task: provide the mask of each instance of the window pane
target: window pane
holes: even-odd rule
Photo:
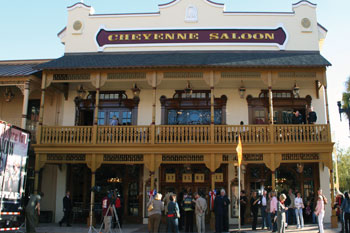
[[[100,99],[104,99],[104,94],[100,94]]]

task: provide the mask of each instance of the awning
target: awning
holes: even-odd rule
[[[196,52],[139,52],[117,53],[76,53],[66,54],[59,58],[43,64],[36,66],[36,69],[47,70],[72,69],[112,69],[121,68],[125,69],[129,68],[150,68],[201,67],[218,67],[237,68],[260,67],[274,67],[278,68],[287,67],[298,67],[303,68],[320,67],[324,67],[332,65],[317,51],[256,51],[222,51],[208,52],[204,51]]]

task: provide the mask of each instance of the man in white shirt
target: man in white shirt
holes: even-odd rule
[[[268,198],[267,195],[267,191],[265,190],[264,189],[263,194],[260,199],[261,210],[262,222],[262,229],[266,228],[265,227],[265,226],[267,227],[270,225],[267,222],[267,213],[266,211]]]
[[[303,228],[304,226],[303,214],[303,210],[304,206],[303,201],[301,197],[300,192],[298,192],[296,197],[295,200],[294,204],[296,217],[297,221],[297,229]]]
[[[195,208],[196,224],[198,233],[204,233],[205,231],[205,216],[207,208],[207,203],[205,199],[201,197],[198,193],[195,193],[194,196],[196,200],[194,201],[195,203]]]

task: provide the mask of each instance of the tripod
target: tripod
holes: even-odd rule
[[[118,224],[119,232],[122,233],[122,230],[120,226],[119,220],[116,209],[114,204],[113,203],[115,202],[112,202],[109,206],[105,215],[104,218],[107,217],[112,206],[112,216],[114,215],[116,223]],[[99,230],[99,233],[103,232],[102,231],[102,229],[104,225],[104,220]],[[106,233],[114,233],[116,230],[109,229],[109,232]],[[110,225],[112,222],[111,220],[111,222]]]

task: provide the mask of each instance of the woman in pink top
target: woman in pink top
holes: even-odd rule
[[[272,193],[271,191],[272,198],[270,204],[270,208],[271,218],[273,222],[273,227],[272,232],[276,232],[277,230],[277,222],[275,221],[275,217],[277,213],[277,203],[278,201],[276,197],[276,193],[274,190]]]
[[[324,201],[322,195],[319,195],[318,197],[317,204],[315,210],[315,214],[318,218],[318,222],[319,230],[320,233],[324,233],[323,224],[324,212],[325,214],[324,207]]]

